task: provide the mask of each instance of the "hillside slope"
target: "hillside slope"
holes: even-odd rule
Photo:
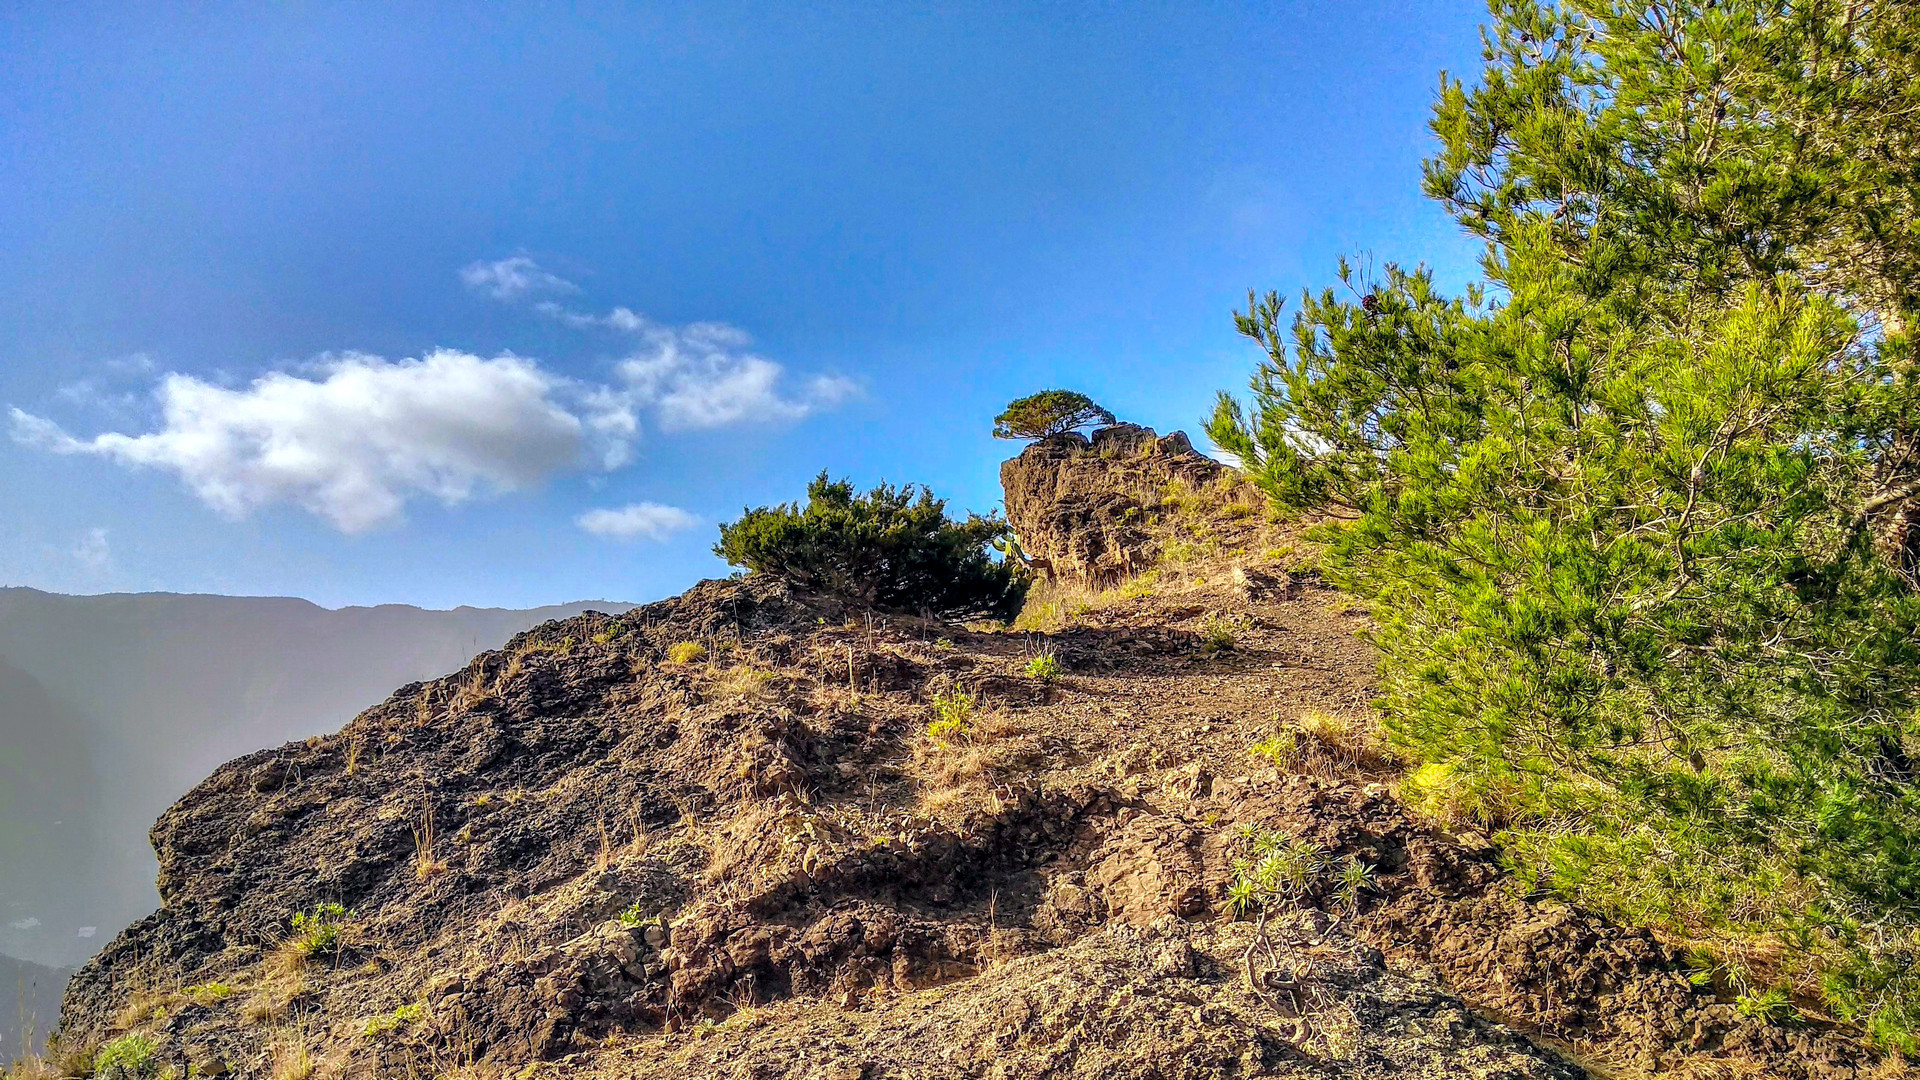
[[[0,952],[52,964],[77,965],[117,930],[153,907],[155,864],[146,833],[158,813],[221,762],[251,750],[334,728],[344,718],[380,700],[396,685],[445,671],[528,627],[591,607],[620,612],[628,605],[574,604],[524,611],[467,608],[433,612],[399,605],[331,610],[296,599],[150,594],[63,596],[22,588],[0,589],[0,818]]]
[[[0,941],[45,941],[59,934],[59,946],[40,951],[52,952],[71,943],[74,964],[104,941],[77,938],[81,928],[99,924],[54,919],[56,910],[72,915],[135,908],[144,899],[131,887],[116,898],[108,848],[111,842],[97,813],[101,791],[87,719],[58,701],[34,677],[0,657],[0,936]]]
[[[1372,668],[1362,615],[1304,573],[1255,500],[1177,438],[1128,429],[1033,447],[1005,472],[1015,525],[1052,578],[1037,589],[1022,631],[968,629],[845,609],[763,579],[710,583],[616,617],[590,614],[538,628],[442,679],[407,686],[336,733],[231,761],[179,802],[155,826],[163,904],[76,975],[63,1010],[65,1046],[141,1034],[177,1069],[257,1075],[535,1075],[608,1077],[1578,1077],[1593,1059],[1665,1075],[1865,1076],[1878,1066],[1845,1031],[1767,1026],[1689,981],[1676,956],[1645,934],[1513,893],[1484,838],[1435,830],[1393,800],[1393,768],[1363,722]],[[1287,900],[1237,918],[1231,888],[1254,849],[1284,842],[1296,858]]]
[[[0,956],[0,1060],[12,1060],[28,1048],[35,1047],[55,1026],[59,1018],[62,994],[71,972]]]

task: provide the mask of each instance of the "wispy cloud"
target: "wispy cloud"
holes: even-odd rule
[[[138,403],[138,395],[125,389],[131,383],[143,383],[151,377],[156,365],[149,355],[142,352],[103,360],[93,365],[93,373],[62,385],[55,392],[56,396],[69,404],[110,412],[127,410]]]
[[[477,261],[460,269],[459,276],[469,288],[502,302],[512,302],[536,295],[569,294],[579,291],[573,283],[540,267],[534,259],[523,254],[492,261]]]
[[[597,508],[580,515],[576,520],[577,525],[590,534],[611,539],[626,540],[644,539],[661,540],[698,524],[698,519],[685,510],[652,502],[641,502],[618,508]]]
[[[84,532],[70,549],[70,554],[81,566],[94,573],[104,572],[112,565],[112,554],[106,527],[93,527]]]
[[[734,424],[798,419],[845,401],[858,393],[857,383],[839,376],[815,375],[789,387],[783,365],[753,351],[751,335],[737,327],[715,321],[675,326],[659,323],[626,307],[616,307],[603,316],[575,311],[549,301],[535,305],[542,314],[579,329],[602,328],[636,339],[636,346],[615,368],[624,390],[606,404],[613,410],[651,410],[664,430],[679,431],[719,427]]]

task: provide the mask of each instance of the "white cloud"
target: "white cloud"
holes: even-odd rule
[[[423,494],[453,505],[480,491],[520,489],[579,459],[588,438],[582,421],[559,400],[573,388],[528,360],[508,355],[489,359],[442,349],[419,359],[394,362],[361,354],[323,360],[319,379],[272,372],[243,389],[228,389],[177,373],[165,376],[156,391],[162,422],[160,431],[137,435],[106,433],[80,441],[46,419],[11,410],[14,439],[59,453],[84,454],[177,473],[194,494],[223,514],[237,518],[270,503],[291,502],[325,518],[346,533],[359,532],[398,518],[408,498]]]
[[[93,926],[84,926],[77,929],[76,933],[76,937],[82,939],[89,939],[96,936],[98,928]]]
[[[111,549],[108,537],[108,530],[104,527],[93,527],[85,532],[76,542],[70,550],[72,557],[84,567],[93,572],[105,571],[111,565]]]
[[[530,256],[518,255],[490,262],[478,261],[463,267],[459,272],[460,278],[469,288],[503,302],[517,301],[531,295],[576,292],[578,286],[540,267]]]
[[[633,341],[607,382],[586,382],[551,373],[535,361],[506,353],[490,359],[448,349],[398,361],[357,353],[330,355],[291,371],[273,371],[238,389],[174,371],[161,377],[152,392],[159,430],[76,438],[52,420],[11,408],[12,439],[56,453],[97,456],[123,465],[172,471],[201,501],[236,520],[264,506],[290,502],[324,518],[344,532],[357,533],[401,518],[407,501],[424,495],[451,506],[480,494],[522,489],[563,468],[585,465],[610,471],[630,464],[646,424],[670,432],[797,420],[855,396],[853,381],[823,374],[792,381],[781,364],[753,351],[749,333],[721,322],[665,325],[623,306],[597,316],[542,299],[532,309],[573,328],[614,332]],[[578,289],[523,255],[469,265],[458,272],[469,287],[506,302]],[[693,521],[672,508],[640,504],[617,511],[597,511],[579,524],[600,535],[660,536]],[[128,394],[109,402],[100,383],[84,383],[61,392],[72,401],[130,416],[141,399]],[[104,530],[70,552],[83,563],[104,568],[110,555]],[[142,374],[153,364],[138,354],[113,363],[114,375]]]
[[[663,540],[671,535],[696,525],[699,521],[685,510],[651,502],[641,502],[618,508],[597,508],[581,515],[575,520],[579,527],[596,536],[625,540],[640,539]]]
[[[699,322],[676,327],[660,323],[620,306],[601,316],[574,311],[551,301],[535,305],[540,313],[577,329],[605,328],[638,338],[637,348],[616,366],[623,387],[600,402],[607,414],[629,414],[641,409],[653,411],[662,428],[671,431],[706,429],[736,424],[798,419],[848,399],[858,392],[857,384],[843,377],[818,375],[805,380],[795,393],[786,389],[784,366],[752,351],[752,336],[740,328],[717,322]]]
[[[30,917],[23,920],[15,921],[9,924],[12,929],[23,931],[29,931],[38,928],[41,924],[40,920],[34,917]]]

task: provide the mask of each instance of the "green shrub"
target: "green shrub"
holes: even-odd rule
[[[1233,620],[1215,615],[1207,618],[1201,625],[1199,632],[1199,639],[1202,650],[1208,653],[1218,653],[1234,649],[1238,642],[1240,628]]]
[[[830,481],[824,471],[809,485],[807,505],[789,504],[747,510],[739,520],[721,526],[721,541],[713,550],[731,564],[778,577],[805,591],[826,594],[878,608],[953,617],[985,613],[1007,619],[1018,611],[1029,581],[1024,568],[1012,560],[994,561],[987,546],[1009,532],[998,516],[971,515],[963,522],[947,518],[944,503],[925,488],[878,486],[859,496],[848,481]]]
[[[1358,856],[1351,856],[1341,864],[1334,893],[1335,902],[1349,909],[1357,907],[1361,896],[1375,888],[1376,878],[1372,867],[1360,860]]]
[[[976,702],[974,697],[956,689],[951,691],[936,694],[933,701],[936,719],[928,724],[926,735],[938,745],[945,747],[954,742],[963,741],[971,736]]]
[[[1048,390],[1012,401],[996,419],[993,434],[998,439],[1042,439],[1073,430],[1098,424],[1113,424],[1115,419],[1112,413],[1096,404],[1084,394],[1062,390]]]
[[[709,655],[704,645],[691,641],[683,641],[674,644],[667,649],[667,657],[670,663],[681,665],[688,665],[703,661]]]
[[[296,952],[302,956],[310,956],[338,951],[340,947],[340,933],[348,911],[341,905],[336,903],[325,903],[308,912],[296,912],[291,919],[293,932],[292,943]]]
[[[1254,756],[1264,759],[1279,767],[1290,767],[1300,762],[1301,754],[1297,736],[1292,730],[1283,730],[1256,742],[1250,748],[1250,753]]]
[[[367,1037],[380,1038],[392,1035],[414,1024],[424,1015],[424,1008],[418,1004],[408,1004],[396,1008],[392,1013],[372,1018],[367,1023],[364,1030]]]
[[[1050,652],[1044,652],[1030,658],[1025,667],[1026,675],[1048,685],[1055,682],[1062,676],[1062,669],[1055,655]]]
[[[209,1007],[231,996],[236,992],[236,988],[224,982],[215,981],[187,987],[183,992],[185,996],[196,1004],[205,1007]]]
[[[1239,839],[1244,853],[1233,861],[1227,897],[1229,910],[1236,916],[1244,916],[1254,911],[1267,912],[1280,903],[1295,901],[1306,894],[1326,865],[1325,850],[1312,842],[1292,837],[1282,832],[1248,827]]]
[[[1433,123],[1442,145],[1427,169],[1427,189],[1485,242],[1486,280],[1449,297],[1425,271],[1339,269],[1345,294],[1308,295],[1289,322],[1276,295],[1251,298],[1237,325],[1265,350],[1250,409],[1223,395],[1208,432],[1281,507],[1334,512],[1318,532],[1326,577],[1369,602],[1384,663],[1379,706],[1391,738],[1421,768],[1415,790],[1459,813],[1508,826],[1503,838],[1520,873],[1590,905],[1691,935],[1775,936],[1793,963],[1825,974],[1829,1004],[1866,1022],[1887,1046],[1910,1045],[1920,985],[1899,973],[1920,913],[1920,540],[1920,377],[1911,329],[1920,315],[1920,233],[1883,227],[1907,218],[1920,142],[1886,137],[1914,126],[1895,105],[1912,81],[1920,7],[1681,3],[1551,4],[1498,3],[1481,84],[1444,83]],[[1806,929],[1807,911],[1850,912]]]
[[[1787,991],[1782,988],[1771,988],[1761,991],[1750,991],[1737,995],[1735,1002],[1736,1009],[1741,1015],[1775,1024],[1785,1023],[1797,1018],[1798,1014]]]
[[[95,1055],[93,1061],[93,1076],[98,1080],[146,1080],[161,1076],[161,1064],[157,1059],[158,1047],[145,1035],[134,1033],[119,1037],[103,1045]]]

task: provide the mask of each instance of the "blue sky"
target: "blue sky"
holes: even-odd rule
[[[717,520],[800,494],[814,472],[929,484],[960,510],[998,505],[997,463],[1018,447],[989,438],[990,418],[1010,397],[1055,385],[1085,390],[1128,420],[1191,431],[1219,388],[1241,389],[1255,359],[1230,322],[1249,289],[1324,287],[1341,253],[1432,265],[1451,283],[1470,273],[1475,249],[1417,189],[1439,71],[1471,74],[1479,64],[1476,4],[1356,3],[1237,5],[513,5],[11,5],[0,20],[0,447],[0,582],[73,592],[152,590],[299,595],[319,602],[526,605],[583,598],[651,600],[726,569],[709,553]]]

